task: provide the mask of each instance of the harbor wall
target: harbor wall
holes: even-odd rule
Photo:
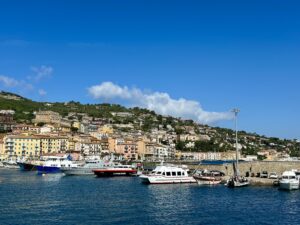
[[[257,173],[261,173],[263,171],[267,171],[268,173],[272,172],[276,172],[279,176],[280,175],[285,171],[289,170],[296,169],[300,171],[300,162],[276,161],[255,161],[251,162],[243,162],[239,163],[239,170],[241,175],[245,176],[246,172],[253,173],[256,175]],[[229,176],[233,175],[233,165],[231,164],[224,164],[222,165],[189,165],[190,170],[191,169],[202,169],[215,170],[219,170],[223,172],[227,175]]]

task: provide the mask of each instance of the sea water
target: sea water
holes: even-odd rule
[[[23,172],[15,170],[0,169],[0,224],[111,224],[185,224],[271,224],[300,224],[300,191],[285,192],[273,187],[248,187],[237,189],[230,189],[221,185],[213,187],[200,186],[196,184],[154,185],[146,185],[141,183],[138,177],[124,177],[96,178],[92,176],[65,176],[61,174],[50,174],[43,176],[39,175],[35,172]]]

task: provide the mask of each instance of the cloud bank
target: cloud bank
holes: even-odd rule
[[[136,106],[149,109],[163,115],[169,115],[186,119],[192,119],[200,123],[209,124],[214,123],[218,121],[225,120],[229,120],[233,118],[232,112],[209,112],[204,110],[199,102],[182,98],[176,99],[171,98],[168,93],[158,92],[147,93],[137,88],[129,88],[126,86],[122,87],[118,85],[111,82],[103,82],[103,83],[89,87],[88,90],[89,94],[95,99],[100,99],[111,100],[116,99],[125,101],[133,106]]]

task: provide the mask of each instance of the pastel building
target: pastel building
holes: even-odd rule
[[[5,152],[4,154],[6,158],[9,157],[15,157],[28,156],[26,157],[35,156],[40,156],[41,154],[58,153],[65,153],[69,148],[69,142],[67,137],[61,137],[41,136],[37,136],[13,135],[9,135],[4,137],[3,141]]]

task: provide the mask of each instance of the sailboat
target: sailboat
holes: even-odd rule
[[[249,180],[244,177],[240,176],[238,168],[238,150],[237,125],[237,116],[240,111],[239,109],[233,109],[233,113],[235,114],[235,120],[236,144],[236,162],[233,162],[233,167],[234,175],[227,181],[225,185],[230,188],[240,187],[244,187],[249,185]]]

